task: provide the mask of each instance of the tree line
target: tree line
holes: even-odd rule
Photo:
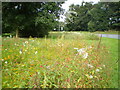
[[[48,35],[48,32],[54,29],[55,26],[57,25],[58,21],[60,15],[63,10],[62,11],[61,4],[64,2],[3,2],[2,5],[2,33],[12,33],[16,35],[16,37],[30,37],[28,36],[37,37],[45,37],[43,36]]]
[[[69,11],[64,15],[67,17],[65,21],[64,29],[70,31],[92,31],[90,32],[98,31],[115,30],[119,30],[120,26],[120,2],[100,2],[96,4],[94,4],[91,2],[82,2],[82,4],[80,5],[76,5],[72,4],[69,8]]]

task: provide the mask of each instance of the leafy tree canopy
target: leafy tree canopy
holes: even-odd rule
[[[42,37],[48,34],[48,31],[52,30],[58,21],[57,20],[59,17],[62,11],[61,6],[62,3],[60,2],[9,2],[5,2],[3,3],[2,4],[2,8],[3,14],[2,12],[3,20],[3,33],[6,32],[15,32],[16,30],[16,37],[19,33],[19,36],[30,37],[28,36]]]

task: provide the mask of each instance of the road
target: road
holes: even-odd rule
[[[101,36],[102,35],[102,37],[106,37],[111,38],[120,39],[120,35],[115,34],[97,34],[95,35]]]

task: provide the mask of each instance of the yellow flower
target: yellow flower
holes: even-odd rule
[[[7,60],[6,56],[4,59],[5,60]]]
[[[8,59],[10,59],[10,56],[8,54]]]

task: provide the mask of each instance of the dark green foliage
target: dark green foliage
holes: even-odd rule
[[[104,3],[100,3],[93,6],[95,7],[89,11],[89,15],[91,16],[91,19],[89,23],[88,24],[88,30],[91,31],[103,31],[108,29],[109,19],[108,14],[110,14],[106,11],[107,9]]]
[[[66,23],[67,23],[65,28],[68,28],[65,30],[72,31],[92,31],[90,32],[99,31],[103,31],[113,29],[118,30],[120,27],[120,2],[100,2],[96,4],[92,4],[92,2],[82,2],[82,4],[80,5],[71,5],[69,10],[66,14]]]
[[[120,28],[120,1],[118,2],[114,2],[108,3],[109,7],[109,9],[110,15],[109,13],[110,19],[110,29],[112,29],[119,30]]]
[[[3,4],[2,8],[3,14],[2,12],[3,20],[3,33],[8,32],[16,32],[16,36],[18,32],[19,36],[24,37],[30,37],[28,36],[37,37],[42,37],[49,34],[47,33],[51,30],[53,30],[57,22],[56,19],[58,19],[62,10],[60,6],[63,3],[57,2],[12,2],[6,3],[7,2],[3,3],[1,4]]]

